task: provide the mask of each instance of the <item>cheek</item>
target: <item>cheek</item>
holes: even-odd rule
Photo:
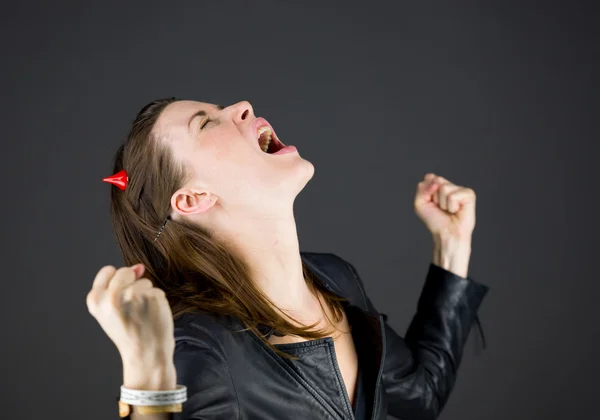
[[[194,167],[197,174],[198,178],[206,180],[213,185],[218,185],[225,186],[227,183],[236,184],[243,182],[244,178],[250,175],[252,164],[252,160],[247,150],[242,147],[238,147],[230,142],[223,141],[219,143],[214,143],[195,154],[195,160]]]
[[[202,146],[208,156],[213,159],[223,162],[236,160],[239,154],[243,152],[244,140],[238,131],[228,126],[218,126],[220,127],[215,127],[205,139],[203,139]]]
[[[193,166],[198,179],[202,179],[213,185],[218,185],[221,190],[237,188],[241,185],[254,185],[264,174],[264,161],[258,149],[254,150],[251,143],[236,130],[220,130],[216,128],[211,134],[203,139],[202,144],[195,148],[188,159],[193,162]]]
[[[242,137],[237,132],[224,134],[216,141],[210,144],[209,157],[214,160],[215,164],[230,172],[241,172],[247,170],[257,163],[257,150],[253,150],[248,141]]]
[[[230,142],[224,141],[213,145],[210,152],[210,156],[215,160],[222,163],[226,163],[236,158],[235,154],[237,150]]]

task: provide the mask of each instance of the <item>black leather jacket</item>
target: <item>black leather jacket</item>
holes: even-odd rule
[[[315,278],[330,290],[348,300],[346,308],[359,356],[359,365],[367,383],[370,419],[383,420],[390,414],[404,420],[437,419],[448,398],[454,385],[464,346],[478,309],[488,290],[486,286],[457,276],[435,265],[430,265],[415,316],[403,339],[387,323],[387,316],[378,313],[365,293],[364,285],[353,265],[333,254],[302,252],[301,256]],[[329,419],[333,420],[354,419],[352,411],[336,360],[333,342],[330,338],[277,346],[286,352],[299,356],[299,361],[281,358],[250,332],[231,332],[244,328],[235,320],[218,320],[210,315],[186,314],[175,322],[176,347],[174,357],[178,382],[188,387],[188,399],[183,405],[183,412],[174,416],[178,420],[201,419],[314,420]]]

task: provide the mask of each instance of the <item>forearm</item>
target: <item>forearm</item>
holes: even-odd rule
[[[471,253],[471,240],[459,240],[452,238],[448,239],[438,236],[434,236],[433,239],[434,244],[433,259],[433,264],[438,266],[463,278],[467,278],[469,262]]]
[[[126,388],[144,390],[172,390],[176,388],[176,371],[174,365],[170,364],[161,365],[149,368],[141,369],[134,366],[124,366],[123,377],[123,384]],[[132,406],[132,412],[130,415],[130,420],[173,420],[175,416],[171,413],[145,414],[139,413],[139,406]]]
[[[388,402],[388,413],[399,418],[435,419],[444,407],[454,387],[464,348],[479,307],[487,291],[487,287],[470,279],[463,278],[433,263],[429,268],[427,276],[418,304],[418,309],[406,333],[401,337],[386,323],[386,363],[383,376]]]

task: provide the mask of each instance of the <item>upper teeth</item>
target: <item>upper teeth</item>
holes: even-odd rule
[[[271,130],[268,126],[264,126],[259,128],[257,133],[258,135],[259,147],[260,145],[262,152],[267,152],[271,139]]]

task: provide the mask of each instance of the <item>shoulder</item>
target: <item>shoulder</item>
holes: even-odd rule
[[[351,263],[337,254],[333,253],[313,252],[304,251],[300,253],[303,261],[312,269],[327,276],[336,284],[335,280],[347,280],[349,275],[354,279],[355,273],[355,268]]]
[[[222,346],[221,339],[230,329],[232,321],[225,317],[221,317],[208,313],[187,313],[177,318],[174,322],[174,335],[176,343],[183,342],[205,347],[210,346],[217,350]]]
[[[316,275],[316,280],[320,281],[329,289],[335,293],[347,299],[352,304],[368,311],[375,311],[370,303],[363,282],[354,265],[344,258],[337,254],[331,253],[301,252],[302,258],[312,273]]]
[[[240,418],[240,410],[238,397],[228,358],[221,338],[227,329],[217,318],[207,314],[193,314],[183,315],[174,322],[175,326],[174,330],[175,340],[174,362],[177,375],[177,383],[187,386],[188,399],[183,406],[182,418],[214,418]]]
[[[223,338],[227,332],[226,326],[214,315],[198,313],[187,313],[177,318],[174,322],[174,334],[175,344],[174,359],[179,379],[185,382],[193,382],[199,373],[214,372],[215,369],[228,373],[228,353]]]
[[[335,294],[348,300],[350,304],[357,306],[367,311],[374,311],[365,290],[363,282],[353,264],[344,258],[334,253],[314,252],[302,251],[301,256],[302,260],[312,275],[313,279]],[[231,331],[240,327],[235,320],[225,317],[220,317],[207,313],[187,313],[176,319],[174,331],[176,343],[183,342],[197,346],[210,347],[214,350],[226,352],[231,343]]]

